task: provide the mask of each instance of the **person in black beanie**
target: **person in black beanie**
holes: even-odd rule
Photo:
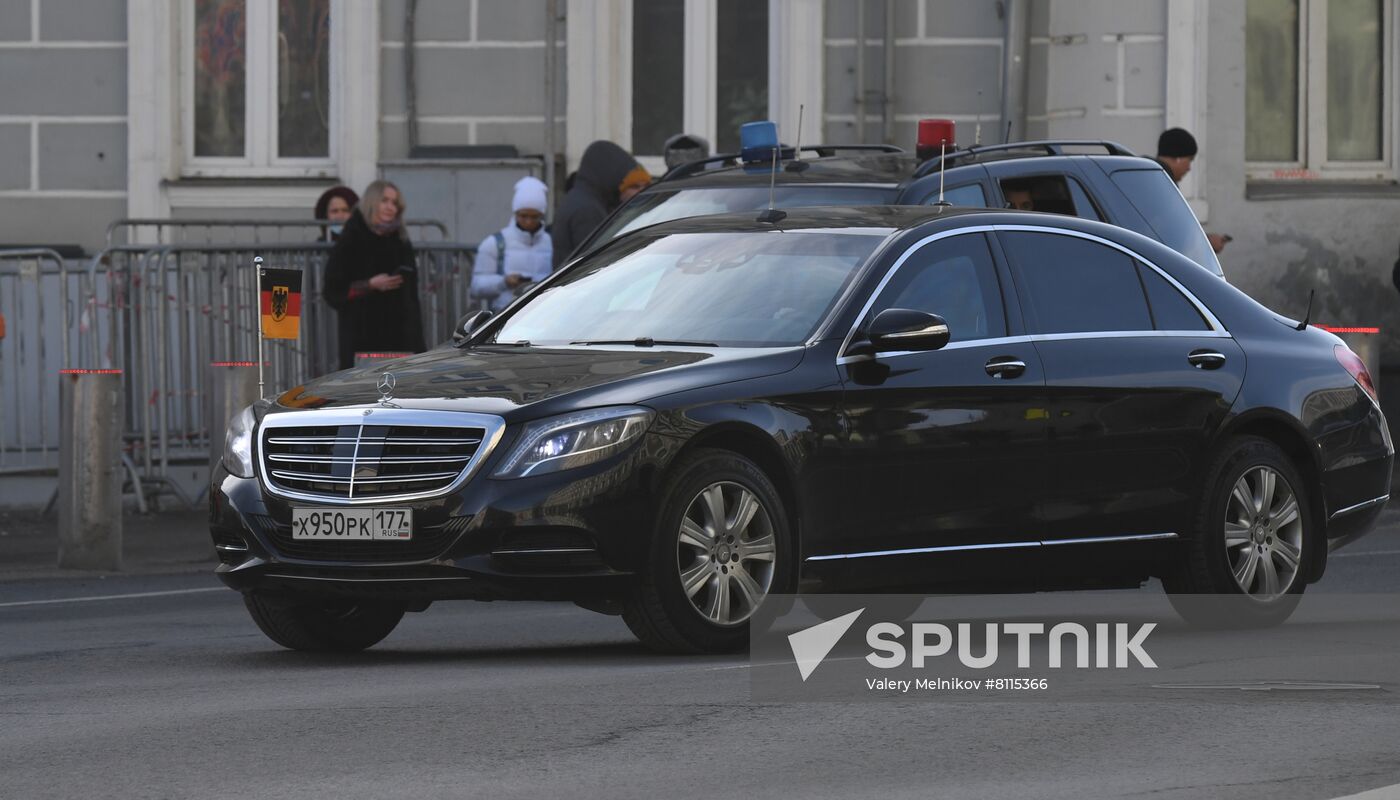
[[[1166,130],[1159,136],[1156,159],[1163,167],[1175,183],[1179,184],[1190,171],[1198,150],[1197,142],[1192,134],[1184,129],[1178,127]],[[1207,234],[1207,238],[1214,252],[1219,254],[1232,237],[1222,234]]]

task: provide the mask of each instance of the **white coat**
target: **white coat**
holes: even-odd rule
[[[504,245],[503,253],[495,234],[485,238],[479,246],[475,261],[471,289],[472,300],[487,299],[493,312],[503,309],[515,299],[517,292],[523,293],[532,284],[523,284],[514,291],[505,285],[505,275],[517,273],[537,283],[549,276],[552,264],[552,243],[550,234],[543,229],[533,234],[521,230],[513,220],[500,232]]]

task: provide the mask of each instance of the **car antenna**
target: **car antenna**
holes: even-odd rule
[[[981,143],[980,141],[981,133],[981,115],[979,112],[976,122],[974,136],[974,142],[973,147],[979,147]],[[978,107],[981,108],[981,101],[982,91],[979,89],[977,93],[978,97]]]
[[[945,138],[940,141],[940,156],[939,191],[938,200],[934,205],[940,207],[947,207],[953,205],[944,199],[944,185],[946,173],[946,167],[943,162],[945,155],[947,140]]]
[[[1006,130],[1004,138],[1003,144],[1009,143],[1012,127],[1012,121],[1008,119],[1006,126]]]
[[[1304,319],[1296,326],[1295,330],[1301,331],[1307,328],[1310,323],[1310,320],[1315,290],[1310,290],[1309,301],[1306,313]]]
[[[803,117],[805,105],[799,103],[799,116],[797,125],[796,144],[794,151],[793,160],[789,162],[785,169],[791,172],[800,172],[808,169],[809,165],[805,162],[801,161],[801,147],[800,149],[802,131]]]
[[[758,216],[757,221],[762,223],[775,224],[786,218],[787,213],[774,207],[774,192],[780,152],[780,146],[775,146],[772,151],[773,155],[772,168],[770,174],[770,200],[768,208]]]

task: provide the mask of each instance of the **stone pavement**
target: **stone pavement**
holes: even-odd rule
[[[146,575],[212,572],[217,563],[208,532],[208,511],[202,508],[197,510],[185,509],[148,514],[129,514],[123,517],[123,569],[119,572],[109,572],[62,569],[57,568],[57,512],[41,517],[36,512],[0,509],[0,581],[7,581],[66,577],[93,577],[101,575]]]

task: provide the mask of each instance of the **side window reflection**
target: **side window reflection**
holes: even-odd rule
[[[948,322],[952,342],[1006,336],[1005,315],[994,265],[984,234],[966,234],[930,243],[912,255],[895,276],[872,308],[871,316],[887,308],[905,308],[937,314]]]

